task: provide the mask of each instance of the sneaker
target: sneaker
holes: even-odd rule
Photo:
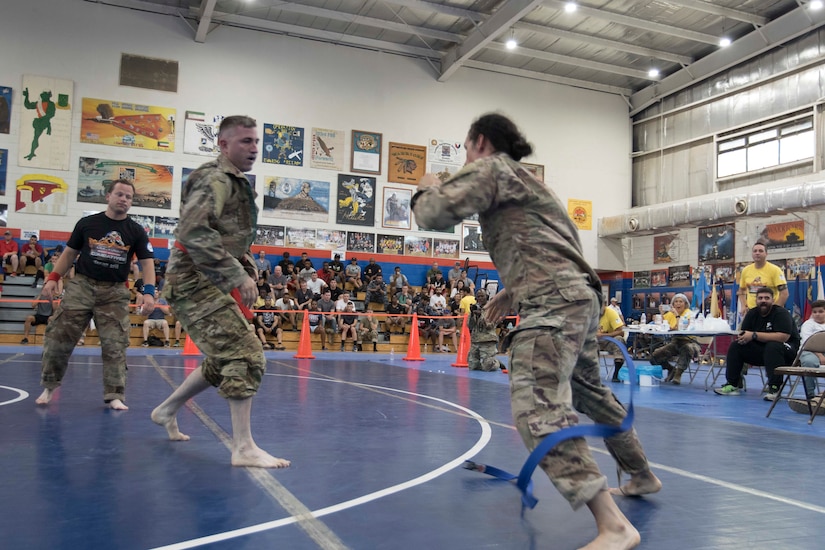
[[[779,389],[778,386],[771,385],[767,392],[762,398],[766,401],[775,401],[779,393]]]
[[[170,347],[170,341],[168,340],[166,340],[164,344],[165,349]]]
[[[29,343],[29,340],[27,338],[23,338],[20,343],[25,345]]]
[[[358,347],[357,344],[354,344],[352,348],[353,353],[358,351]]]
[[[715,388],[714,392],[719,395],[730,396],[740,395],[740,390],[731,384],[726,384],[720,388]]]
[[[148,340],[144,340],[142,344],[142,347],[149,347],[149,345]]]
[[[343,352],[345,351],[345,347],[343,342],[342,342],[340,351]]]
[[[180,347],[180,343],[179,340],[176,340],[173,346],[174,347]]]

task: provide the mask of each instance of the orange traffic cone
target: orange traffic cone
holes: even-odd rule
[[[312,350],[311,335],[308,317],[308,312],[304,312],[300,339],[297,353],[294,356],[294,358],[305,359],[312,359],[316,358],[312,354]]]
[[[466,368],[469,366],[468,359],[470,339],[470,335],[468,325],[468,316],[466,313],[463,320],[461,333],[457,353],[456,362],[452,363],[450,366]]]
[[[417,313],[414,313],[412,318],[410,334],[408,345],[407,355],[402,359],[406,361],[422,361],[426,360],[421,356],[420,350],[418,330],[418,322]]]
[[[182,355],[186,356],[195,355],[200,355],[201,353],[198,348],[191,339],[187,333],[183,350]]]

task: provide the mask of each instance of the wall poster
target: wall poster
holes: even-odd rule
[[[20,111],[19,134],[18,165],[25,168],[43,168],[57,170],[68,170],[70,165],[71,130],[73,90],[73,81],[69,80],[27,75],[23,75],[23,102]]]
[[[66,215],[68,203],[68,184],[60,178],[54,176],[42,174],[26,174],[16,181],[16,199],[15,212],[31,214]]]
[[[327,222],[329,218],[330,182],[275,176],[265,178],[263,204],[263,217],[272,217],[298,219],[308,221]]]
[[[133,103],[89,98],[82,98],[81,142],[86,143],[116,146],[137,149],[173,152],[175,147],[175,126],[176,110],[171,108],[141,105]]]
[[[171,202],[173,182],[173,168],[170,166],[86,157],[80,157],[79,164],[77,202],[105,203],[105,197],[108,187],[114,180],[123,179],[134,184],[136,192],[133,201],[133,206],[137,206],[167,209],[171,209]]]
[[[375,201],[376,179],[371,177],[358,176],[343,174],[338,174],[336,224],[374,226],[375,220]]]
[[[388,148],[388,172],[387,181],[393,183],[402,183],[416,185],[426,172],[426,162],[427,148],[423,146],[390,142]]]
[[[318,128],[312,128],[311,141],[311,154],[310,167],[315,168],[342,171],[344,166],[345,148],[345,134],[342,130],[337,130]]]
[[[263,133],[261,161],[265,163],[292,166],[303,166],[304,142],[304,128],[284,125],[265,123]]]

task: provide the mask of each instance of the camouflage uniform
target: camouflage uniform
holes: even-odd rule
[[[626,415],[625,408],[600,381],[596,332],[601,308],[601,285],[597,275],[584,259],[577,230],[557,196],[506,154],[498,153],[469,164],[442,184],[418,192],[413,199],[413,208],[419,227],[430,229],[445,229],[478,212],[484,243],[520,316],[520,324],[507,336],[511,343],[509,366],[512,408],[516,426],[527,447],[532,450],[548,434],[579,423],[574,408],[600,423],[618,426]],[[543,458],[541,466],[564,497],[576,508],[589,501],[608,486],[582,437],[560,443]],[[624,471],[634,474],[648,470],[648,463],[634,429],[604,440],[607,447]]]
[[[469,370],[496,371],[505,367],[497,358],[498,348],[497,350],[498,338],[495,329],[495,323],[488,323],[484,318],[481,310],[474,306],[468,317],[468,327],[471,338],[471,343],[468,355]]]
[[[47,326],[44,338],[41,385],[49,390],[59,387],[67,369],[70,356],[93,316],[100,339],[103,368],[104,400],[108,402],[117,399],[125,402],[126,368],[126,349],[129,344],[130,323],[128,314],[129,310],[130,290],[121,282],[99,281],[78,273],[74,278],[65,280],[65,294],[52,320]]]
[[[255,204],[255,192],[242,172],[221,155],[216,160],[203,165],[190,175],[182,194],[180,222],[175,232],[178,248],[172,250],[168,264],[163,295],[169,303],[175,315],[193,341],[206,356],[202,364],[203,376],[224,398],[242,399],[253,396],[259,387],[265,370],[265,361],[261,343],[229,293],[244,282],[245,277],[255,277],[256,266],[249,250],[255,236],[258,210]]]

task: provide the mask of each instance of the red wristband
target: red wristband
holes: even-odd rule
[[[52,271],[48,276],[45,281],[50,281],[59,282],[61,278],[61,275],[56,272]]]

